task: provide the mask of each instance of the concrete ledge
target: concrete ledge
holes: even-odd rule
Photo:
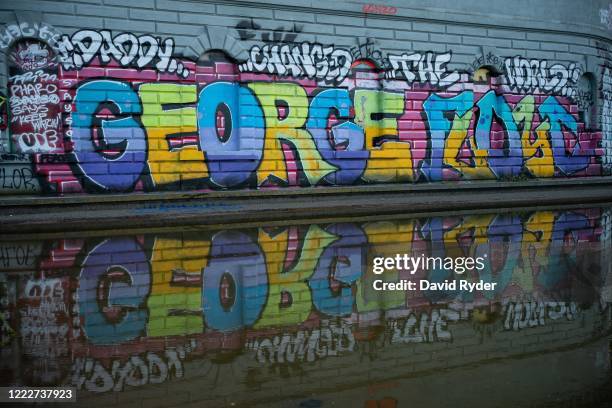
[[[535,179],[524,181],[512,181],[508,182],[492,181],[473,181],[439,182],[427,184],[385,184],[350,186],[318,187],[302,188],[298,187],[234,190],[202,190],[117,194],[71,194],[63,196],[21,195],[0,195],[0,207],[15,207],[109,203],[122,203],[156,201],[177,201],[189,199],[250,198],[309,196],[319,196],[340,195],[359,193],[425,192],[432,191],[480,190],[508,188],[539,188],[553,186],[605,186],[612,187],[612,176],[607,177],[589,177],[565,179]]]
[[[144,194],[55,197],[7,197],[0,199],[0,236],[28,233],[105,230],[127,228],[153,228],[182,226],[230,224],[306,219],[313,221],[333,217],[380,215],[402,215],[414,213],[540,206],[590,204],[594,206],[612,202],[612,177],[516,182],[494,182],[448,183],[317,188],[290,188],[273,190],[212,192],[179,192]]]

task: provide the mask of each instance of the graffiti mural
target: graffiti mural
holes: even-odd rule
[[[280,27],[270,32],[260,31],[257,23],[245,19],[236,25],[235,33],[250,44],[244,60],[201,58],[197,63],[180,58],[173,39],[104,30],[80,30],[51,44],[24,38],[11,44],[12,68],[9,80],[8,111],[9,152],[28,155],[36,185],[45,193],[151,191],[169,189],[228,189],[481,179],[511,180],[518,177],[568,177],[601,175],[610,158],[601,132],[586,130],[578,110],[589,103],[575,86],[582,69],[575,63],[567,65],[518,57],[500,57],[488,52],[482,61],[505,70],[505,77],[474,83],[466,72],[452,68],[452,51],[387,53],[377,48],[375,39],[360,36],[353,47],[294,40],[302,28]]]

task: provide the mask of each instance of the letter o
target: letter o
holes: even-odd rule
[[[209,263],[203,272],[202,289],[202,302],[204,313],[204,320],[209,327],[216,330],[229,331],[254,324],[260,316],[266,301],[268,292],[268,279],[264,257],[258,245],[254,243],[248,235],[233,231],[224,231],[213,236]],[[232,297],[229,301],[223,292],[228,290],[224,286],[231,286]]]
[[[251,90],[236,83],[224,82],[217,82],[204,87],[200,92],[197,106],[198,118],[199,139],[200,147],[205,153],[210,176],[210,181],[217,186],[225,188],[236,186],[248,180],[251,175],[258,167],[263,154],[265,131],[263,112],[256,97]],[[217,123],[217,112],[221,108],[225,118],[225,132],[220,138]]]

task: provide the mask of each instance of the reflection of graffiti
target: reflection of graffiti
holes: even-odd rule
[[[379,400],[370,399],[366,400],[364,404],[364,408],[396,408],[399,406],[399,402],[396,398],[386,397]]]
[[[602,214],[601,221],[603,231],[601,238],[602,245],[605,247],[609,247],[612,242],[612,210],[607,210]]]
[[[607,262],[599,256],[603,221],[600,209],[568,211],[539,211],[516,214],[479,214],[411,219],[174,233],[36,242],[23,250],[10,249],[8,257],[18,257],[32,273],[29,277],[22,271],[4,273],[9,287],[17,281],[18,297],[6,295],[0,281],[0,305],[7,334],[2,341],[16,342],[36,359],[27,362],[26,376],[41,382],[62,382],[93,393],[128,391],[136,387],[207,377],[203,384],[216,385],[231,377],[235,383],[253,386],[277,377],[307,380],[313,368],[341,363],[394,364],[399,359],[417,370],[421,361],[427,370],[440,358],[444,366],[462,364],[468,354],[482,359],[526,351],[523,346],[551,347],[581,342],[598,330],[600,291]],[[497,282],[496,291],[382,292],[372,289],[372,280],[425,279],[438,282],[453,278],[451,271],[418,269],[414,276],[401,269],[372,274],[373,257],[399,254],[455,257],[490,255],[482,271],[465,272],[463,280]],[[521,347],[498,351],[497,335],[504,343],[520,341]],[[34,257],[31,247],[44,248],[44,254]],[[47,353],[47,346],[63,354]],[[534,329],[546,325],[547,331]]]
[[[66,279],[60,278],[48,278],[43,280],[33,279],[26,281],[23,291],[22,299],[26,303],[20,310],[20,324],[19,328],[23,353],[37,358],[36,376],[43,381],[56,381],[61,375],[62,369],[58,358],[67,355],[70,324],[69,311],[67,303]]]
[[[606,272],[605,266],[601,274],[606,274],[604,288],[602,291],[602,302],[608,302],[612,301],[612,251],[602,251],[601,258],[601,265],[608,265]],[[603,248],[612,248],[612,209],[608,209],[603,212],[601,219],[602,232],[600,241]]]
[[[151,237],[148,251],[133,238],[111,238],[89,249],[82,262],[78,288],[78,308],[84,334],[92,345],[127,343],[146,333],[155,336],[202,332],[205,324],[208,331],[231,332],[247,327],[256,330],[265,330],[279,326],[304,324],[314,312],[317,316],[342,317],[379,310],[402,310],[392,336],[397,343],[446,341],[451,338],[448,324],[469,317],[463,311],[446,307],[425,311],[419,309],[432,303],[443,304],[456,300],[475,302],[501,302],[508,297],[530,296],[540,303],[564,294],[576,274],[579,281],[593,280],[586,271],[598,269],[597,259],[584,258],[582,245],[600,241],[596,214],[568,212],[535,212],[523,217],[483,215],[446,218],[436,217],[397,225],[393,223],[342,224],[257,230],[252,232],[221,231],[208,238]],[[380,276],[371,274],[372,257],[391,251],[396,253],[400,252],[446,257],[456,257],[489,255],[482,271],[467,272],[462,279],[497,283],[495,290],[467,292],[452,290],[379,293],[372,288],[372,278],[398,281],[401,277],[439,282],[453,278],[453,272],[442,269],[417,269],[414,275],[394,270]],[[344,327],[325,323],[320,327],[264,339],[260,337],[250,339],[263,360],[287,358],[309,361],[309,348],[321,350],[320,342],[340,338],[344,348],[353,341]],[[49,294],[56,290],[33,281],[26,293]],[[58,267],[65,269],[67,256],[57,251]],[[59,246],[74,251],[82,247],[72,244]],[[510,322],[522,312],[517,308]],[[589,304],[586,296],[581,303]]]
[[[294,334],[288,334],[278,335],[271,338],[256,339],[246,345],[247,349],[255,351],[256,360],[260,363],[279,363],[310,362],[330,356],[337,356],[347,351],[353,351],[355,346],[355,340],[350,328],[345,325],[339,326],[333,323],[321,322],[325,323],[319,328],[308,331],[301,330]]]
[[[395,55],[387,55],[392,69],[386,72],[387,78],[395,78],[401,75],[409,85],[414,82],[426,83],[443,88],[448,87],[460,80],[459,72],[454,71],[449,73],[446,66],[451,60],[452,53],[450,52],[440,54],[432,52],[428,52],[424,54],[418,53]]]
[[[18,269],[31,269],[35,266],[41,251],[40,246],[32,243],[0,243],[0,267],[5,270]]]
[[[451,341],[452,337],[448,329],[447,323],[459,320],[459,313],[451,309],[435,309],[430,313],[422,313],[417,317],[414,313],[410,313],[406,319],[401,321],[397,320],[392,322],[393,336],[391,339],[391,344],[404,343],[414,343],[444,341]]]
[[[516,330],[540,326],[544,326],[546,318],[554,320],[564,317],[569,320],[573,320],[576,314],[580,311],[575,302],[549,302],[527,301],[525,302],[511,302],[506,305],[506,310],[505,314],[504,327],[507,330]]]
[[[16,334],[15,330],[11,326],[11,314],[9,307],[12,299],[11,298],[13,294],[9,293],[9,285],[5,281],[0,281],[0,347],[3,348],[8,345]]]
[[[573,63],[566,67],[561,64],[555,64],[548,66],[548,61],[535,59],[530,60],[519,56],[512,58],[506,58],[505,62],[507,83],[511,90],[516,90],[527,93],[534,92],[539,92],[547,94],[553,94],[565,96],[572,98],[577,94],[575,88],[582,72],[580,67]]]
[[[0,346],[4,347],[6,345],[10,342],[12,337],[15,335],[15,331],[12,328],[9,323],[11,317],[9,312],[0,310]]]
[[[603,72],[601,84],[601,89],[603,101],[602,114],[602,131],[603,135],[602,146],[605,152],[602,158],[602,162],[604,167],[608,172],[612,172],[612,67],[607,66],[603,68]]]
[[[193,342],[180,347],[167,348],[162,355],[152,352],[148,352],[143,355],[132,355],[127,361],[113,360],[108,370],[102,362],[91,358],[77,358],[74,362],[72,368],[72,385],[79,390],[85,390],[98,393],[110,391],[122,391],[125,386],[137,387],[149,384],[161,384],[172,378],[181,378],[184,374],[183,361],[196,346]]]
[[[240,71],[262,73],[299,78],[303,77],[312,79],[323,80],[327,82],[341,82],[348,74],[353,61],[350,53],[346,50],[332,46],[326,46],[316,43],[304,42],[298,45],[280,44],[266,44],[262,46],[254,45],[249,52],[249,59],[239,66]]]
[[[117,61],[121,66],[142,68],[152,65],[160,72],[176,73],[184,78],[189,75],[189,70],[179,61],[172,57],[175,45],[173,38],[160,39],[150,35],[137,36],[131,33],[124,32],[113,37],[110,30],[83,30],[75,32],[71,37],[64,35],[60,43],[61,61],[64,69],[80,69],[90,63],[98,55],[102,64],[107,64],[112,60]]]

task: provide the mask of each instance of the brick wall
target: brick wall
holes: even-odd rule
[[[610,35],[604,0],[581,7],[569,1],[560,6],[549,1],[510,10],[491,12],[477,4],[457,6],[448,2],[436,10],[415,2],[333,2],[259,2],[137,1],[126,5],[111,0],[61,3],[30,0],[14,5],[0,5],[0,45],[4,92],[1,119],[0,193],[46,194],[153,191],[187,189],[224,189],[481,179],[513,180],[534,177],[603,176],[611,171],[612,139],[609,123]]]

